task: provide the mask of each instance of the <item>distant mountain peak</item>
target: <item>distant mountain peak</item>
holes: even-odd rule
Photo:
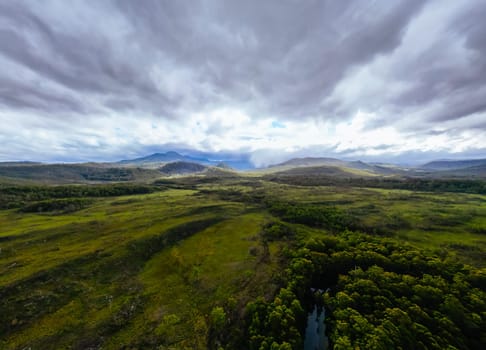
[[[232,169],[229,165],[224,162],[220,161],[222,162],[220,162],[217,164],[216,165],[217,168],[228,169]]]
[[[174,156],[178,156],[182,157],[182,155],[177,152],[173,151],[167,151],[169,152],[161,153],[156,153],[153,155],[157,155]]]
[[[482,166],[486,165],[486,159],[465,159],[461,160],[437,160],[429,162],[419,167],[421,168],[431,170],[447,170],[460,169],[472,167]]]
[[[174,151],[169,151],[165,153],[154,153],[150,155],[133,159],[127,160],[123,160],[119,163],[130,164],[135,164],[158,163],[165,163],[179,160],[182,161],[191,161],[190,157],[186,157]]]
[[[149,168],[157,168],[164,164],[172,162],[181,161],[185,162],[196,163],[207,166],[216,166],[220,163],[223,162],[232,169],[249,169],[254,167],[249,160],[243,157],[238,158],[230,157],[225,158],[218,155],[204,154],[196,152],[184,152],[184,155],[174,151],[168,151],[164,153],[160,152],[153,153],[147,156],[119,161],[118,164],[122,164],[125,166],[133,166]]]
[[[335,158],[323,157],[304,157],[302,158],[293,158],[281,163],[274,165],[275,166],[307,166],[328,165],[340,165],[344,163],[344,162],[340,160]]]

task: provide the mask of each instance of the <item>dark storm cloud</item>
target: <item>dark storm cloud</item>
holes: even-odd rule
[[[56,94],[44,89],[40,86],[34,86],[10,79],[0,78],[0,104],[13,109],[28,109],[36,111],[43,111],[47,113],[52,112],[72,112],[84,114],[89,113],[88,106],[65,94]],[[95,112],[93,109],[91,112]]]
[[[62,28],[53,29],[49,20],[42,18],[42,14],[34,14],[26,3],[18,2],[0,4],[0,15],[2,20],[0,30],[0,53],[6,58],[27,70],[37,74],[40,79],[62,86],[69,91],[77,93],[80,100],[86,95],[96,95],[102,97],[114,95],[121,96],[131,99],[144,95],[144,100],[151,101],[160,99],[156,88],[143,67],[139,67],[137,61],[127,61],[123,55],[117,55],[112,45],[120,45],[124,42],[113,43],[101,32],[97,32],[95,27],[89,28],[93,23],[86,23],[86,27],[67,31]],[[24,84],[25,90],[21,89],[21,83],[15,87],[19,96],[23,94],[29,96],[35,94],[44,96],[46,105],[53,101],[54,111],[60,100],[66,99],[61,91],[58,96],[54,96],[52,92],[48,93],[42,92],[34,93],[35,86]],[[32,108],[31,99],[26,98],[26,106]],[[81,108],[73,108],[73,112],[82,112]],[[17,102],[21,102],[24,97],[17,97]],[[69,5],[64,9],[69,12]],[[2,100],[6,100],[9,96],[5,96]],[[70,103],[74,107],[76,103]],[[144,103],[140,103],[141,109]]]
[[[424,1],[407,1],[381,5],[362,1],[355,2],[285,1],[205,2],[205,6],[176,2],[145,1],[143,7],[132,1],[123,1],[121,7],[127,17],[154,47],[177,62],[197,71],[199,79],[218,92],[222,92],[233,101],[248,108],[281,116],[285,118],[314,116],[322,112],[321,102],[347,71],[355,65],[367,62],[377,55],[392,51],[399,43],[404,30],[412,17],[421,7]]]
[[[257,113],[263,111],[283,117],[317,115],[322,109],[320,102],[350,68],[392,50],[399,44],[404,29],[412,17],[421,7],[422,1],[405,1],[383,6],[362,1],[352,3],[279,1],[275,2],[215,2],[121,1],[99,9],[107,11],[82,28],[58,28],[45,15],[49,9],[32,9],[27,2],[12,2],[3,4],[0,9],[3,19],[3,27],[0,31],[0,52],[7,58],[49,80],[81,94],[97,95],[110,108],[132,106],[165,114],[177,112],[163,107],[190,109],[227,102],[238,104]],[[185,98],[182,91],[175,91],[171,97],[163,86],[157,86],[151,70],[158,67],[163,75],[169,70],[186,70],[193,85],[176,87],[191,93],[192,98]],[[130,28],[122,37],[100,30],[95,22],[105,16],[118,16]],[[65,5],[61,10],[69,12],[69,6]]]
[[[458,120],[457,126],[461,125],[461,119],[480,113],[486,112],[486,34],[486,3],[482,1],[464,1],[462,7],[450,16],[450,23],[440,23],[440,17],[434,20],[434,16],[429,16],[430,27],[442,25],[443,29],[439,38],[430,46],[425,48],[412,59],[398,58],[393,70],[388,78],[390,82],[398,82],[409,85],[407,89],[387,99],[381,101],[385,107],[405,117],[409,113],[419,113],[423,122],[410,126],[412,130],[437,125],[442,122]],[[430,110],[425,108],[434,105],[438,106]]]
[[[444,97],[451,96],[453,104],[448,104],[446,110],[442,113],[436,115],[434,119],[439,121],[444,120],[458,119],[472,114],[486,112],[486,20],[486,2],[480,1],[467,9],[454,23],[457,27],[457,36],[462,35],[465,39],[465,46],[468,50],[468,65],[462,69],[456,69],[452,66],[442,77],[442,81],[446,80],[448,85],[447,95]]]
[[[447,135],[453,138],[465,131],[485,131],[486,88],[486,3],[480,0],[450,1],[435,0],[351,1],[286,0],[282,1],[161,1],[157,0],[67,1],[10,1],[0,2],[0,112],[17,116],[27,110],[38,118],[70,118],[74,124],[98,119],[102,116],[132,118],[149,117],[174,124],[192,120],[191,115],[224,109],[240,111],[255,121],[266,118],[291,122],[328,121],[335,124],[351,120],[361,111],[374,115],[362,128],[370,131],[385,126],[394,127],[409,137],[425,138]],[[224,135],[226,127],[217,118],[210,121],[204,132],[211,136]],[[264,136],[242,131],[242,140],[261,140]],[[200,144],[211,148],[214,140],[204,139]],[[172,140],[165,135],[160,144],[169,144]]]

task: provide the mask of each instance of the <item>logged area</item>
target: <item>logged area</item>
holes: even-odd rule
[[[5,349],[301,349],[312,347],[308,329],[313,310],[325,310],[325,316],[316,327],[326,327],[318,348],[351,349],[482,349],[486,341],[486,196],[478,183],[464,185],[462,192],[459,183],[425,183],[364,181],[313,183],[294,178],[242,176],[220,177],[210,175],[177,178],[144,185],[125,184],[44,186],[4,185],[0,189],[0,348]]]

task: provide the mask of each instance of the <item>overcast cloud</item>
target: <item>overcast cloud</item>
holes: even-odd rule
[[[271,163],[296,155],[325,156],[410,162],[439,157],[486,157],[486,2],[481,0],[325,1],[174,1],[144,0],[94,1],[44,1],[0,0],[0,160],[76,161],[81,160],[117,160],[173,147],[210,152],[250,153],[256,165]]]

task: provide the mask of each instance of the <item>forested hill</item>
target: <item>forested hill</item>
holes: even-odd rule
[[[446,170],[463,169],[467,168],[472,167],[486,166],[486,159],[475,159],[471,160],[443,160],[433,161],[420,166],[420,168],[432,170]]]
[[[45,183],[69,183],[92,182],[115,182],[140,181],[153,179],[160,177],[160,173],[155,170],[136,168],[111,167],[104,164],[92,164],[34,164],[12,165],[0,165],[0,176],[9,179],[29,180],[29,181]]]
[[[167,163],[158,169],[161,173],[169,175],[174,175],[189,174],[202,172],[208,168],[203,165],[196,163],[178,161],[176,162]]]

